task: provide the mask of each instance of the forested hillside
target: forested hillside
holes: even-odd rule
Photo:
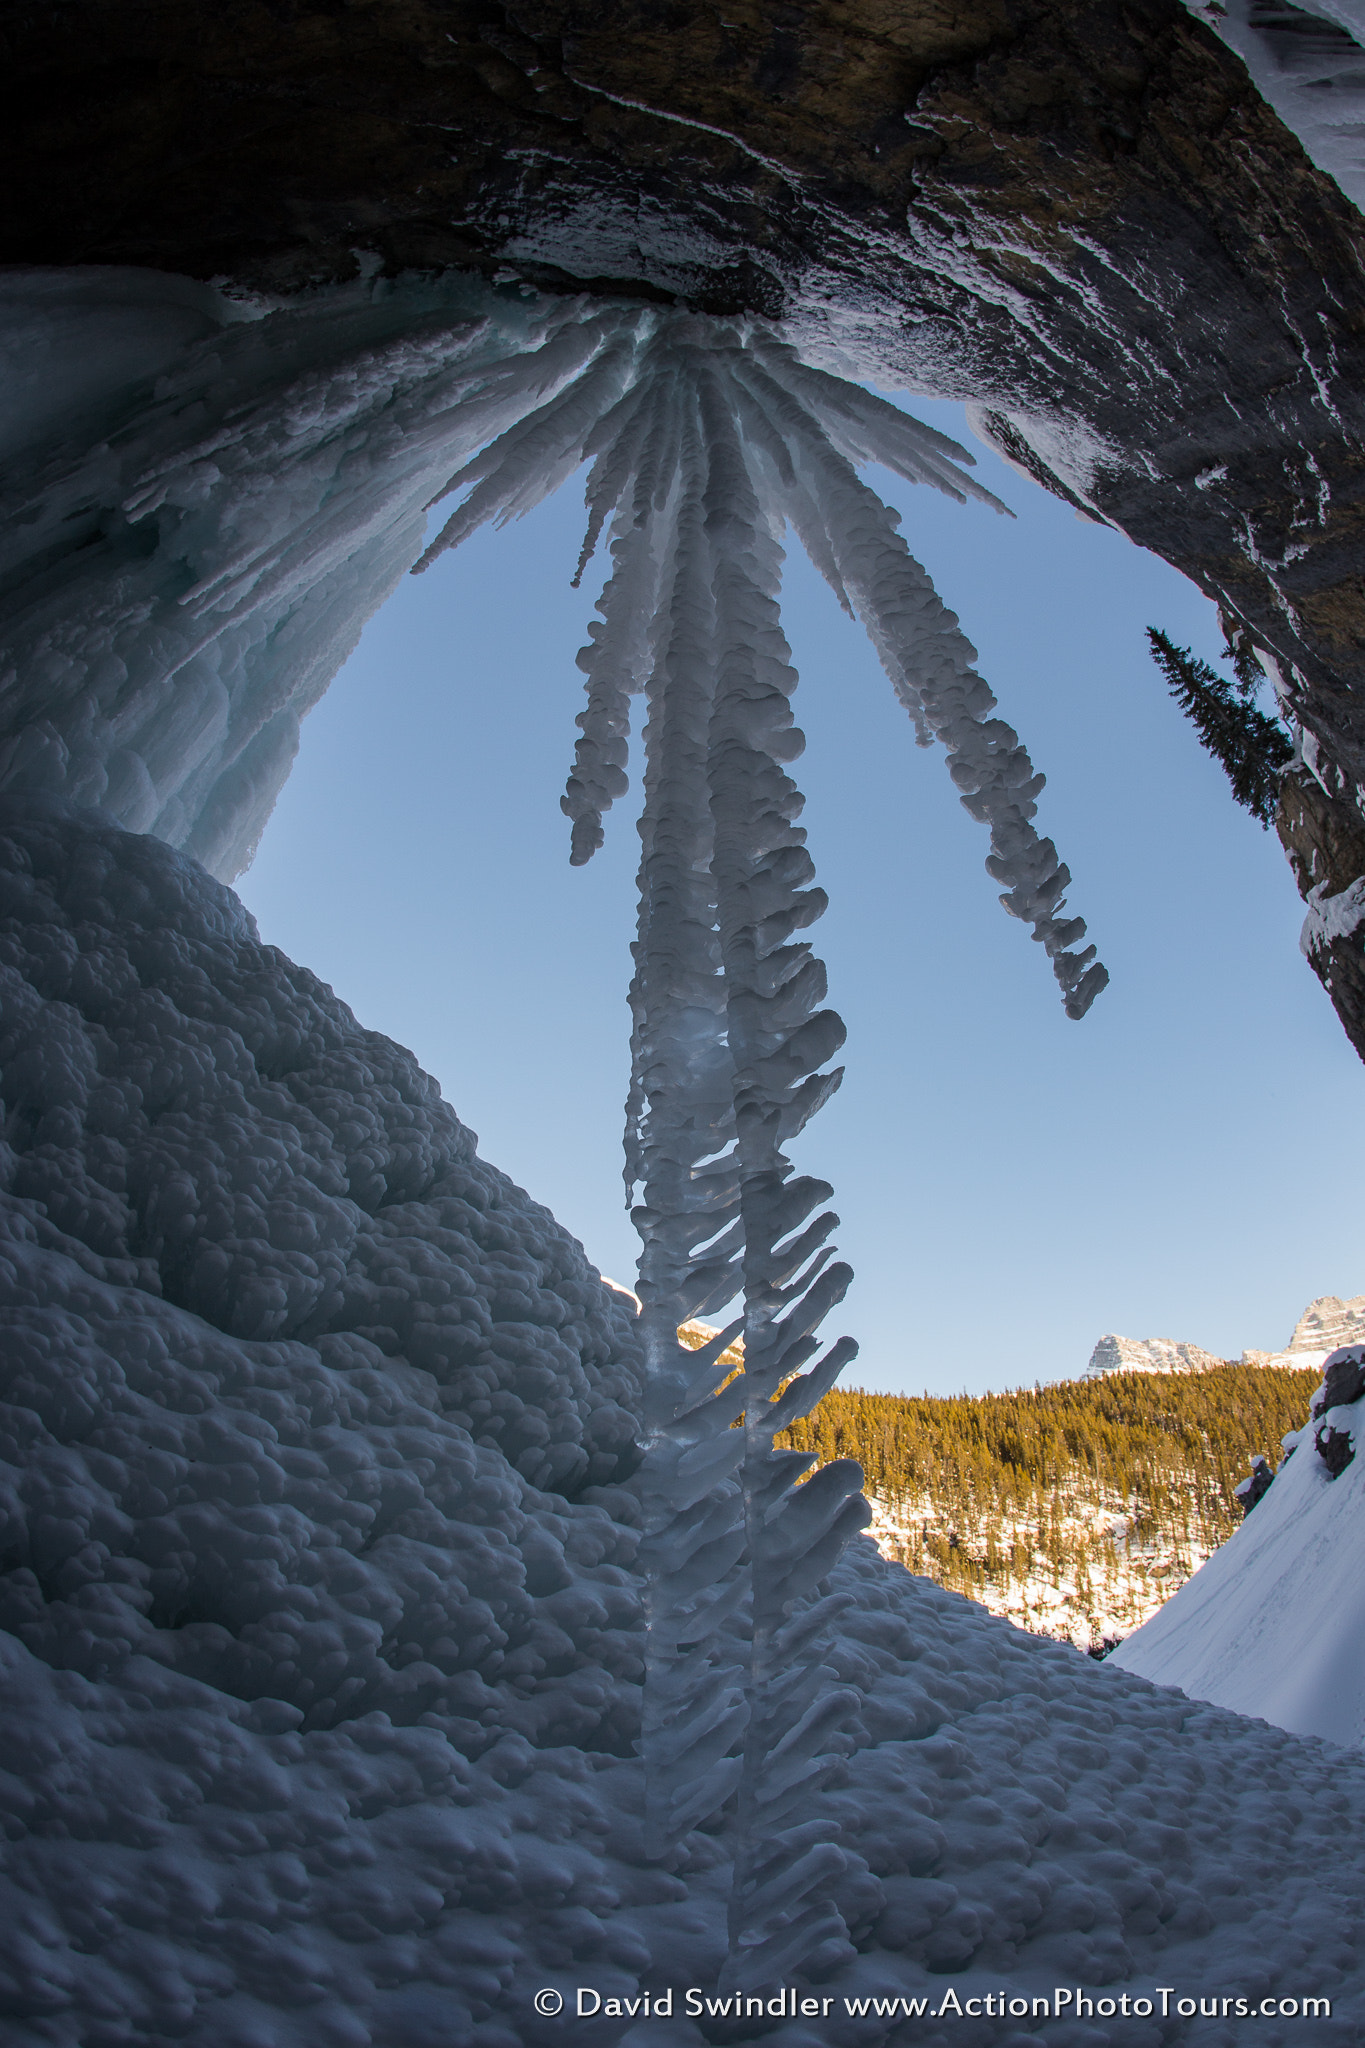
[[[849,1455],[861,1461],[878,1516],[871,1532],[889,1555],[1027,1627],[1092,1648],[1126,1634],[1148,1617],[1231,1533],[1242,1517],[1234,1492],[1256,1451],[1277,1462],[1281,1435],[1302,1425],[1320,1371],[1233,1365],[1194,1374],[1121,1373],[1012,1393],[938,1398],[836,1390],[780,1440],[826,1459]]]

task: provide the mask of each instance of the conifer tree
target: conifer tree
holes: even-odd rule
[[[1264,679],[1246,635],[1223,616],[1227,648],[1225,656],[1233,665],[1234,679],[1226,678],[1187,648],[1179,648],[1159,629],[1147,628],[1154,660],[1165,676],[1169,690],[1194,725],[1204,746],[1223,766],[1235,797],[1267,830],[1276,813],[1280,775],[1293,757],[1292,745],[1282,725],[1259,709],[1253,698]]]

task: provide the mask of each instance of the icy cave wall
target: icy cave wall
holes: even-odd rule
[[[0,443],[7,459],[0,494],[0,787],[58,795],[180,846],[224,880],[246,867],[297,749],[299,725],[353,647],[363,625],[422,549],[427,506],[464,458],[538,396],[534,382],[505,405],[495,374],[483,402],[461,408],[470,381],[554,328],[554,302],[537,316],[515,293],[498,298],[475,279],[343,286],[292,302],[232,299],[217,289],[146,271],[89,270],[16,272],[0,279]],[[564,370],[564,335],[543,358],[549,383]]]
[[[289,295],[378,266],[386,274],[465,265],[493,275],[777,316],[811,358],[853,374],[977,401],[980,429],[1037,478],[1172,561],[1244,619],[1282,672],[1287,709],[1307,730],[1309,760],[1284,825],[1303,887],[1336,904],[1308,949],[1356,1043],[1365,1049],[1365,967],[1343,922],[1346,892],[1365,872],[1360,785],[1365,782],[1365,599],[1358,575],[1365,465],[1365,286],[1358,215],[1261,98],[1241,59],[1177,0],[1040,0],[888,9],[881,0],[715,10],[684,0],[660,18],[630,0],[332,9],[319,3],[231,22],[212,6],[156,4],[130,11],[44,0],[13,26],[0,144],[13,196],[0,253],[17,263],[127,263]],[[254,746],[288,751],[289,732],[266,721]]]

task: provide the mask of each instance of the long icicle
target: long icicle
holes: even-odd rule
[[[839,1075],[818,1073],[845,1035],[836,1013],[821,1009],[827,977],[807,942],[787,943],[825,908],[796,818],[803,801],[782,765],[802,751],[787,699],[796,683],[776,604],[781,554],[758,502],[726,398],[713,371],[702,378],[701,401],[708,449],[707,531],[712,553],[717,626],[715,707],[711,719],[709,776],[716,831],[714,869],[735,1087],[745,1279],[745,1453],[741,1472],[753,1594],[738,1848],[731,1899],[726,1987],[752,1989],[852,1953],[833,1892],[850,1863],[834,1841],[839,1829],[812,1807],[840,1761],[840,1728],[859,1700],[840,1686],[820,1655],[834,1603],[811,1596],[851,1536],[870,1519],[857,1463],[836,1459],[798,1487],[813,1458],[773,1447],[777,1430],[814,1406],[858,1348],[842,1338],[802,1380],[797,1377],[819,1346],[814,1332],[853,1276],[822,1244],[837,1220],[831,1213],[807,1221],[831,1191],[826,1183],[793,1175],[782,1145],[836,1086]]]
[[[800,403],[756,362],[744,361],[738,374],[780,431],[785,431],[838,571],[902,701],[949,749],[948,766],[968,813],[992,828],[987,871],[1009,885],[1000,900],[1009,913],[1029,923],[1051,960],[1068,1016],[1080,1018],[1109,979],[1092,946],[1079,953],[1070,950],[1085,933],[1084,920],[1058,916],[1070,878],[1051,841],[1040,838],[1032,824],[1044,778],[1036,775],[1014,729],[989,715],[997,701],[974,667],[976,652],[897,531],[898,518],[861,480]]]
[[[633,989],[635,1072],[632,1088],[643,1201],[632,1213],[641,1237],[639,1280],[646,1369],[642,1489],[648,1630],[643,1718],[647,1853],[666,1859],[684,1833],[716,1812],[735,1789],[741,1765],[732,1755],[744,1720],[740,1642],[726,1631],[747,1590],[741,1568],[746,1534],[734,1474],[744,1441],[731,1427],[735,1400],[717,1391],[721,1353],[733,1330],[695,1354],[679,1343],[678,1324],[731,1298],[736,1290],[738,1192],[723,1157],[733,1138],[733,1085],[721,1011],[723,997],[710,868],[712,830],[705,789],[706,740],[712,693],[711,604],[701,506],[701,453],[694,419],[685,432],[672,517],[672,577],[650,691],[645,812],[641,821],[640,924]]]

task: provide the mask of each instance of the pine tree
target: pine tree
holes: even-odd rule
[[[1153,657],[1166,678],[1170,692],[1195,726],[1202,744],[1225,768],[1234,796],[1267,830],[1276,813],[1280,775],[1293,756],[1291,741],[1279,722],[1260,711],[1253,699],[1264,678],[1243,630],[1230,629],[1225,618],[1226,658],[1233,663],[1234,677],[1231,681],[1186,648],[1177,648],[1160,629],[1147,628]]]

